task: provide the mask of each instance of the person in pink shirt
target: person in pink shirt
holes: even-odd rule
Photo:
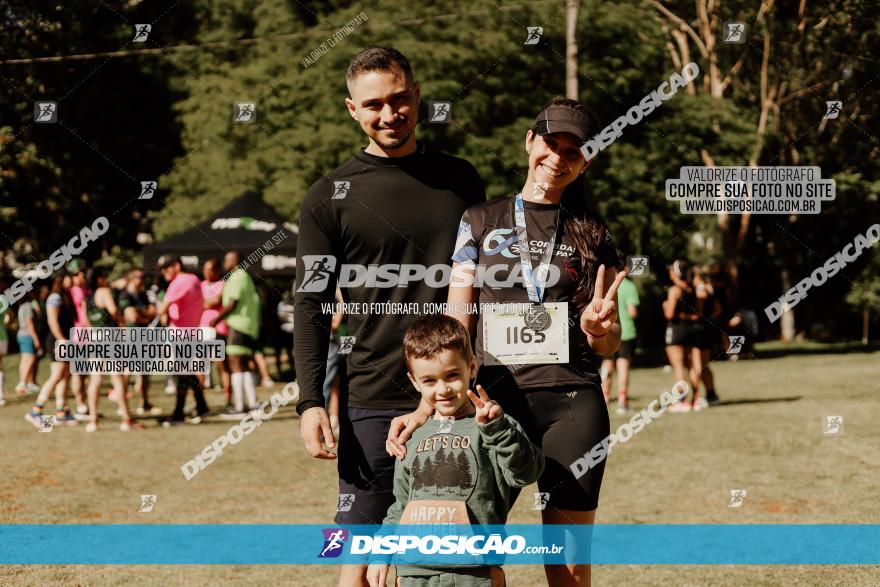
[[[169,284],[162,302],[156,314],[163,318],[167,316],[171,327],[185,328],[199,327],[204,303],[201,283],[196,275],[184,272],[178,256],[167,256],[160,259],[160,267],[163,277]],[[196,406],[196,414],[188,422],[198,424],[209,411],[201,386],[196,375],[179,375],[177,379],[177,392],[175,408],[168,424],[179,424],[185,422],[184,409],[188,388],[192,388]]]
[[[204,302],[199,326],[210,327],[211,320],[219,314],[220,307],[222,309],[221,294],[224,283],[221,279],[220,272],[220,261],[214,257],[205,261],[203,268],[203,275],[204,279],[201,283]],[[224,393],[228,404],[231,398],[231,379],[224,361],[217,361]],[[226,322],[221,320],[215,326],[217,340],[226,340],[229,331]]]
[[[72,285],[68,288],[76,310],[74,323],[74,327],[85,327],[89,326],[86,316],[85,302],[90,294],[88,290],[85,276],[86,264],[82,259],[74,259],[67,265],[66,270],[71,279]],[[86,398],[84,393],[85,383],[85,377],[80,374],[70,374],[70,384],[77,406],[76,410],[79,417],[83,419],[88,412]]]

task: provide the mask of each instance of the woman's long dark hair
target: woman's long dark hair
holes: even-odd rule
[[[606,224],[601,218],[596,204],[587,192],[582,174],[565,188],[561,202],[561,214],[565,218],[564,229],[571,237],[582,260],[582,270],[578,279],[577,289],[571,299],[574,306],[580,314],[592,298],[595,283],[594,277],[600,264],[605,264],[607,270],[620,267],[621,263]],[[591,137],[600,131],[600,123],[598,117],[592,109],[582,102],[556,96],[546,106],[570,108],[587,116],[590,124]],[[533,134],[538,129],[532,128]]]
[[[571,191],[567,189],[562,198],[562,212],[565,216],[565,231],[569,234],[582,261],[582,267],[576,290],[571,300],[579,315],[593,297],[596,274],[600,265],[604,263],[606,271],[620,266],[620,260],[612,240],[607,226],[597,213],[590,210],[591,204],[590,199],[581,191]],[[609,284],[606,278],[605,287]]]
[[[63,303],[67,306],[73,306],[74,302],[68,289],[64,285],[64,274],[59,272],[54,275],[50,291],[52,293],[58,294],[61,296]]]

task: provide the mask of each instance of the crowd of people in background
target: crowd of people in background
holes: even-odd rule
[[[703,410],[720,402],[710,363],[720,357],[736,360],[750,358],[759,326],[756,313],[752,309],[734,306],[720,265],[694,266],[684,260],[675,260],[669,268],[670,285],[661,307],[666,324],[664,341],[668,368],[674,373],[676,381],[688,381],[693,393],[668,409],[675,414]],[[601,372],[606,403],[611,402],[615,374],[617,377],[617,412],[624,415],[629,409],[629,373],[635,353],[637,337],[636,321],[640,302],[638,291],[634,283],[626,278],[618,292],[618,306],[621,329],[621,345],[617,353],[604,359]],[[736,347],[731,349],[731,339]]]
[[[241,258],[233,250],[221,260],[213,258],[204,261],[201,278],[185,271],[179,257],[161,258],[158,278],[148,287],[146,271],[135,267],[111,283],[104,268],[87,268],[82,260],[74,260],[48,284],[28,293],[17,306],[0,314],[0,363],[9,350],[9,331],[14,331],[20,357],[16,395],[37,394],[34,405],[25,417],[36,426],[41,426],[46,403],[54,393],[56,425],[76,425],[84,420],[87,432],[97,430],[99,416],[98,405],[105,379],[109,379],[109,399],[115,403],[121,430],[144,428],[136,417],[155,417],[167,427],[182,423],[200,423],[211,411],[203,391],[212,387],[212,371],[216,369],[215,388],[222,391],[226,406],[217,412],[221,418],[238,418],[257,407],[256,386],[273,386],[263,348],[275,347],[276,371],[280,375],[283,350],[290,361],[290,333],[275,327],[285,303],[272,304],[263,301],[251,275],[237,267]],[[720,402],[710,364],[713,359],[727,354],[730,336],[742,335],[743,347],[729,358],[749,357],[758,326],[755,312],[741,307],[732,312],[726,294],[726,288],[719,266],[699,267],[678,259],[669,268],[670,287],[661,308],[667,323],[664,340],[668,364],[677,381],[689,381],[693,394],[669,408],[674,413],[700,411]],[[86,375],[70,373],[69,363],[54,357],[55,340],[66,340],[72,327],[102,326],[153,327],[162,325],[205,328],[212,336],[226,341],[226,359],[215,363],[213,370],[201,375],[167,377],[165,393],[177,396],[173,412],[168,416],[149,399],[150,374]],[[602,387],[606,403],[611,403],[616,376],[617,414],[629,412],[630,369],[635,356],[640,299],[635,282],[625,279],[617,293],[622,342],[618,351],[601,363]],[[340,381],[337,332],[343,316],[334,315],[324,392],[334,429],[338,427],[337,416]],[[40,385],[37,380],[37,366],[44,355],[51,360],[48,378]],[[4,405],[4,376],[0,369],[0,405]],[[185,410],[189,391],[193,394],[195,409]],[[138,400],[133,414],[129,406],[131,398]],[[73,395],[73,410],[69,405],[68,396]]]
[[[122,431],[144,428],[140,418],[155,418],[165,427],[184,423],[197,424],[212,412],[203,390],[212,387],[212,371],[216,370],[215,387],[224,394],[225,407],[215,411],[220,418],[239,419],[258,406],[256,386],[273,387],[263,349],[272,346],[276,352],[275,370],[281,378],[281,355],[285,349],[290,366],[292,347],[278,328],[275,300],[270,287],[259,292],[252,276],[240,268],[240,255],[232,250],[221,260],[212,258],[204,261],[201,278],[185,270],[178,256],[165,256],[160,261],[155,281],[148,286],[146,271],[135,267],[111,283],[106,268],[88,267],[81,259],[73,260],[45,285],[28,293],[17,305],[0,313],[0,405],[5,405],[2,359],[9,351],[9,332],[15,331],[15,341],[21,356],[14,393],[18,396],[37,395],[25,419],[42,429],[48,400],[55,395],[54,426],[85,424],[90,433],[98,429],[100,397],[109,379],[109,392],[106,397],[114,403]],[[170,416],[149,400],[150,374],[71,374],[70,363],[55,356],[55,341],[69,339],[73,327],[104,327],[109,326],[147,328],[166,326],[204,328],[207,338],[226,340],[226,358],[213,364],[212,369],[205,374],[168,376],[164,392],[177,398]],[[46,356],[51,362],[48,375],[41,385],[37,380],[38,364]],[[187,411],[186,407],[189,391],[194,395],[195,407]],[[133,413],[128,402],[135,397],[137,406]],[[0,282],[0,292],[7,288]]]
[[[69,426],[85,421],[88,432],[98,429],[98,405],[105,378],[111,383],[107,397],[116,404],[122,430],[142,428],[129,407],[129,399],[136,398],[135,416],[156,418],[166,426],[199,422],[211,412],[203,390],[212,387],[212,371],[217,370],[213,386],[223,393],[225,407],[217,414],[224,418],[237,418],[257,407],[256,386],[273,386],[263,348],[274,347],[276,372],[280,375],[283,350],[290,366],[290,333],[274,327],[284,303],[264,303],[254,281],[246,271],[236,269],[239,254],[230,251],[223,260],[211,258],[203,262],[201,279],[185,271],[178,256],[160,259],[159,275],[149,287],[145,270],[135,267],[111,283],[104,268],[87,268],[83,260],[74,260],[48,284],[29,292],[17,306],[0,314],[0,365],[10,346],[9,332],[14,331],[20,357],[16,395],[37,394],[37,399],[25,418],[39,427],[48,398],[55,393],[55,423]],[[729,308],[725,283],[718,266],[700,267],[678,259],[669,268],[670,286],[661,307],[667,323],[664,340],[668,364],[676,379],[690,382],[693,395],[670,407],[673,413],[700,411],[720,402],[710,362],[727,353],[730,336],[742,335],[742,348],[728,358],[749,357],[758,326],[754,310]],[[70,328],[93,326],[153,327],[162,325],[205,328],[215,337],[226,341],[227,359],[215,363],[213,370],[197,376],[168,376],[164,392],[178,397],[170,417],[149,400],[150,374],[111,375],[70,373],[69,362],[55,360],[54,341],[68,339]],[[635,356],[640,299],[635,282],[626,278],[617,293],[622,342],[618,351],[603,361],[601,371],[604,400],[610,404],[616,376],[617,414],[629,412],[630,370]],[[324,395],[331,412],[332,427],[336,429],[340,380],[337,333],[343,316],[334,315]],[[48,377],[41,386],[37,380],[37,368],[44,355],[52,361]],[[186,412],[187,391],[191,389],[196,407]],[[4,404],[5,379],[0,369],[0,405]],[[75,403],[72,410],[68,403],[71,394]]]

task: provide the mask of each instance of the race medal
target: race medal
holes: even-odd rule
[[[516,229],[522,279],[531,304],[494,304],[483,313],[483,330],[484,364],[491,365],[556,364],[569,362],[569,344],[568,303],[564,302],[542,304],[554,250],[558,242],[560,218],[557,210],[554,230],[541,254],[538,267],[533,269],[522,192],[513,199],[513,213]]]
[[[524,322],[526,327],[538,332],[546,330],[551,325],[551,319],[550,315],[544,307],[540,305],[534,305],[529,307],[523,315]]]
[[[482,308],[483,364],[488,365],[562,364],[569,362],[569,339],[568,302],[557,302],[536,306],[527,303],[507,304],[488,304]]]

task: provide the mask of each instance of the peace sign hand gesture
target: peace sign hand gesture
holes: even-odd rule
[[[490,399],[484,389],[481,385],[477,385],[477,389],[479,397],[469,389],[467,393],[470,399],[476,408],[475,418],[477,425],[484,425],[494,420],[499,418],[503,415],[503,411],[499,405],[494,401]]]
[[[604,336],[618,319],[617,302],[617,290],[627,274],[626,270],[619,272],[607,291],[604,291],[605,275],[605,265],[601,264],[598,268],[594,290],[594,296],[581,314],[580,323],[582,330],[596,337]]]

